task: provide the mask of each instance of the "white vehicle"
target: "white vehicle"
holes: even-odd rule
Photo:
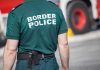
[[[60,6],[63,12],[67,22],[69,26],[69,28],[70,26],[72,30],[75,34],[79,34],[87,32],[93,29],[96,29],[96,25],[99,25],[100,23],[99,24],[95,23],[95,21],[99,21],[100,15],[100,0],[60,0]]]

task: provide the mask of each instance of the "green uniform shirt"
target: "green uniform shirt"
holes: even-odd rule
[[[54,3],[43,0],[32,0],[34,1],[29,1],[24,3],[13,10],[9,13],[7,25],[7,34],[6,32],[7,39],[12,39],[19,40],[18,51],[18,52],[22,53],[20,52],[28,52],[34,50],[39,51],[45,54],[50,54],[55,52],[57,48],[57,45],[58,41],[57,43],[58,36],[59,34],[64,33],[67,31],[67,26],[63,15],[61,11]]]

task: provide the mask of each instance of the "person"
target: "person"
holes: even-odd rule
[[[69,70],[69,51],[67,37],[66,32],[68,31],[66,22],[65,21],[64,17],[60,8],[53,3],[49,1],[43,0],[31,0],[24,3],[17,7],[9,13],[7,24],[7,34],[6,32],[7,41],[4,52],[4,61],[3,70],[12,70],[12,68],[16,59],[16,54],[17,56],[17,61],[15,70],[59,70],[59,66],[55,57],[55,50],[56,52],[58,46],[60,55],[61,63],[61,70]]]

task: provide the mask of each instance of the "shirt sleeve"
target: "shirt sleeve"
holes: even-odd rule
[[[7,30],[6,35],[7,39],[14,39],[18,40],[19,38],[19,25],[18,20],[15,14],[11,12],[10,12],[8,16],[7,25]]]
[[[66,33],[68,31],[67,24],[65,20],[64,16],[61,10],[60,11],[60,15],[59,13],[60,18],[60,22],[59,25],[60,23],[59,28],[58,34]]]

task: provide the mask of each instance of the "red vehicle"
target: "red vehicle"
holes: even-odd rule
[[[24,2],[24,0],[0,0],[0,9],[1,13],[5,14],[11,11],[12,9],[13,8],[20,4]]]

